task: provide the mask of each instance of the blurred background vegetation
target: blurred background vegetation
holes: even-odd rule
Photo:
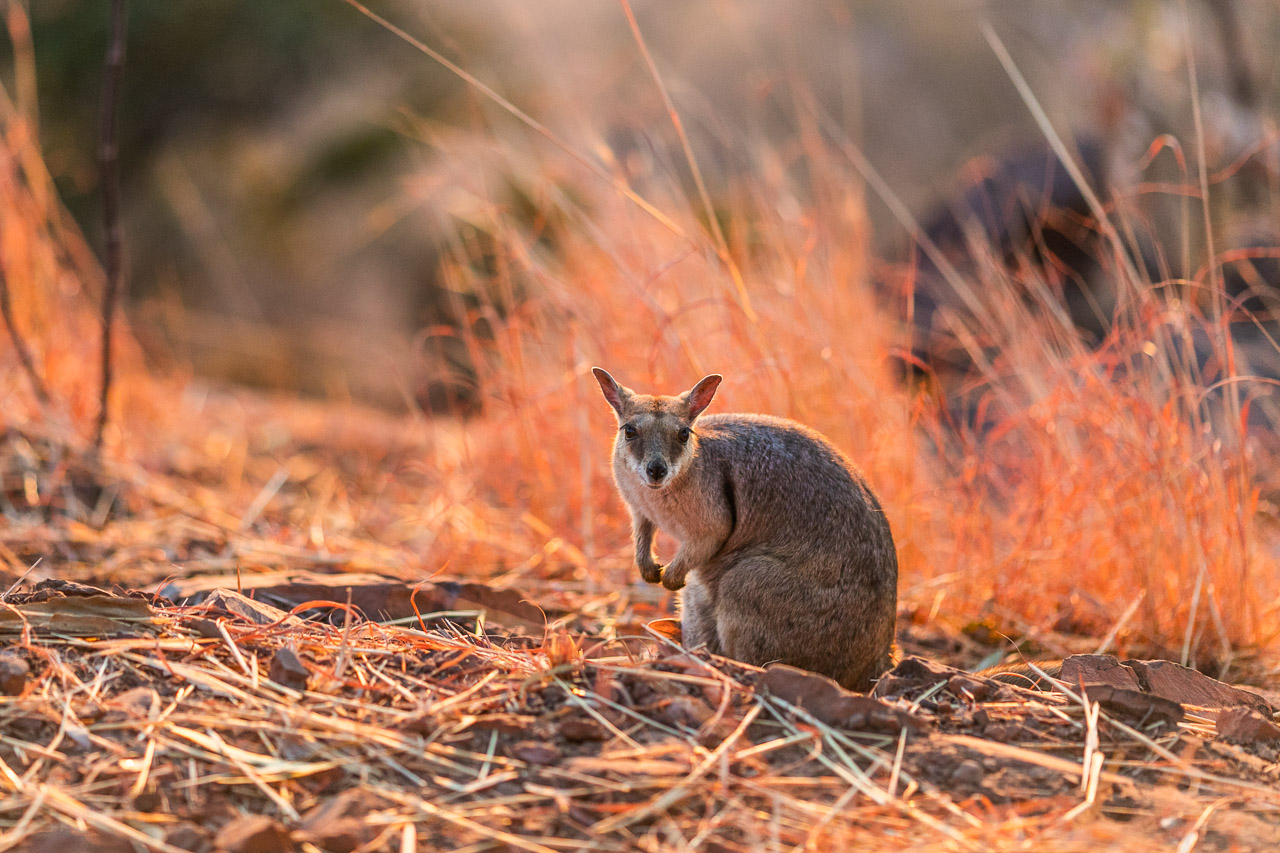
[[[121,126],[131,325],[150,353],[220,379],[396,408],[467,403],[467,354],[430,331],[463,323],[476,294],[458,291],[442,271],[451,256],[488,264],[492,228],[477,198],[496,203],[536,235],[535,250],[556,252],[555,197],[573,191],[553,173],[524,179],[485,158],[493,139],[524,140],[531,159],[549,144],[432,60],[341,0],[307,4],[206,0],[198,4],[132,2]],[[1208,169],[1222,170],[1253,150],[1263,164],[1276,157],[1271,125],[1279,77],[1280,7],[1270,0],[985,0],[902,4],[893,0],[718,2],[674,5],[652,0],[634,3],[637,17],[689,135],[715,201],[727,204],[735,175],[761,169],[760,150],[798,151],[810,118],[799,92],[858,146],[918,217],[926,221],[955,197],[963,163],[978,155],[1008,156],[1044,140],[979,28],[990,20],[1063,135],[1100,140],[1108,179],[1118,186],[1179,178],[1170,156],[1143,160],[1152,141],[1173,133],[1194,160],[1184,21],[1190,27],[1204,110]],[[677,175],[692,195],[687,166],[620,7],[614,3],[496,0],[371,3],[371,8],[452,59],[643,194],[650,174]],[[70,210],[97,245],[97,123],[109,4],[82,0],[8,1],[3,83],[38,124],[47,163]],[[1226,247],[1274,216],[1274,186],[1264,172],[1242,170],[1232,184],[1214,185]],[[867,200],[876,246],[885,257],[901,258],[909,236],[877,199]],[[34,52],[34,80],[22,61]]]

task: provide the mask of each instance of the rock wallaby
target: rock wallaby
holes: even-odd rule
[[[620,385],[602,368],[592,370],[619,423],[612,459],[615,481],[632,517],[636,562],[643,579],[681,592],[680,614],[684,644],[756,665],[781,662],[830,676],[847,688],[865,691],[891,664],[897,593],[897,559],[889,525],[877,497],[848,459],[819,433],[791,420],[756,414],[703,415],[723,377],[708,375],[687,392],[676,396],[644,396]],[[680,543],[666,567],[655,561],[652,539],[659,528]]]

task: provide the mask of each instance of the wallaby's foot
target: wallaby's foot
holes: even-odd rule
[[[685,587],[686,582],[687,570],[682,568],[673,568],[673,564],[669,564],[662,573],[661,582],[663,586],[672,591],[676,591]]]
[[[651,562],[647,564],[642,564],[638,566],[642,579],[646,582],[652,584],[656,584],[660,582],[662,578],[663,566],[655,562]]]

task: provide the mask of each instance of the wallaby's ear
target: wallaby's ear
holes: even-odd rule
[[[689,417],[691,421],[696,418],[709,406],[722,379],[720,374],[711,374],[702,379],[684,396],[689,406]]]
[[[617,383],[609,373],[600,367],[593,367],[592,371],[599,384],[605,399],[621,418],[626,399],[632,395],[630,391]]]

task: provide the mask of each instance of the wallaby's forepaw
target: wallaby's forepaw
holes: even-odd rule
[[[663,566],[656,563],[649,563],[651,564],[639,566],[641,576],[644,581],[651,584],[656,584],[660,582],[662,576]]]
[[[662,575],[661,580],[662,585],[668,589],[674,591],[681,589],[685,586],[686,576],[687,572],[679,570],[673,572],[669,565]]]

